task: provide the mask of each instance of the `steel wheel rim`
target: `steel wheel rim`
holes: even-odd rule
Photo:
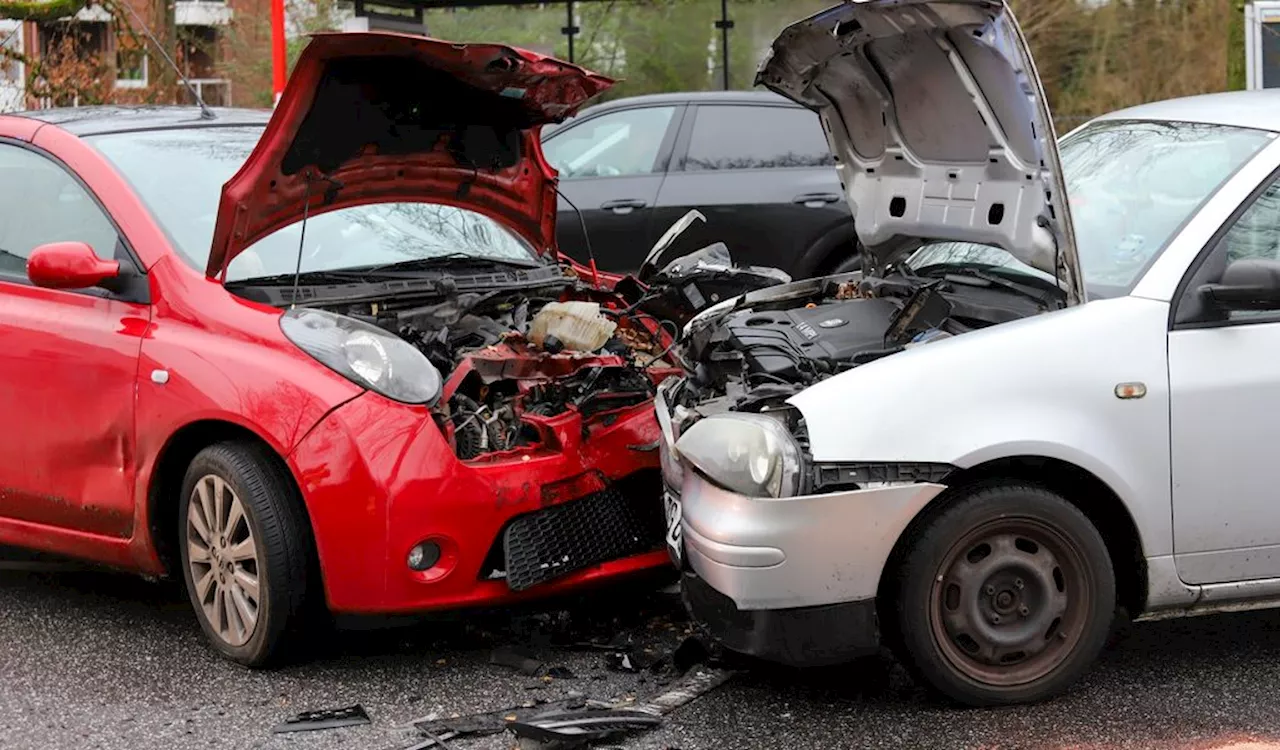
[[[963,536],[945,555],[933,583],[929,605],[930,624],[934,639],[946,661],[963,676],[978,683],[1000,687],[1023,685],[1046,677],[1064,662],[1078,644],[1093,614],[1093,594],[1096,584],[1080,550],[1064,534],[1046,523],[1031,518],[1003,518],[981,525]]]
[[[188,502],[186,537],[189,571],[196,599],[209,625],[221,640],[233,647],[243,646],[252,637],[259,619],[261,598],[259,552],[241,499],[226,481],[210,473],[197,481]]]

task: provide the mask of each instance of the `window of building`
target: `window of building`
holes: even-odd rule
[[[118,48],[116,56],[116,86],[120,88],[145,88],[148,84],[148,57],[143,50],[135,48]]]

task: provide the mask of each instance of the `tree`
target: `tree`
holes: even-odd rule
[[[173,71],[137,24],[136,16],[124,0],[0,0],[0,17],[41,23],[49,40],[40,55],[27,55],[21,50],[0,46],[0,57],[23,63],[26,72],[25,89],[30,96],[57,106],[90,105],[115,102],[132,103],[173,103],[176,91]],[[90,44],[91,34],[75,17],[78,12],[92,5],[100,7],[111,19],[110,29],[114,39],[114,48],[122,59],[145,59],[152,74],[149,87],[141,88],[119,88],[115,87],[116,61],[107,59]],[[151,0],[157,5],[167,4],[167,20],[157,24],[156,37],[163,42],[166,27],[172,40],[176,24],[173,0]]]
[[[174,0],[151,0],[151,22],[153,26],[152,32],[159,47],[172,55],[177,47],[176,6]],[[176,72],[157,54],[156,64],[148,66],[154,79],[151,85],[158,90],[161,100],[167,103],[176,102],[177,88]],[[132,27],[133,18],[129,17],[126,22]],[[121,21],[119,14],[115,14],[117,23]],[[121,2],[130,2],[130,0],[121,0]]]

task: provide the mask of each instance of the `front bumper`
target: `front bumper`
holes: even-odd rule
[[[311,520],[328,604],[334,612],[370,614],[410,613],[473,606],[490,606],[560,593],[627,574],[670,567],[663,549],[656,420],[649,404],[623,411],[607,424],[584,429],[580,419],[557,427],[555,443],[472,462],[459,462],[425,408],[402,405],[368,392],[330,413],[302,439],[289,457]],[[427,540],[439,546],[439,560],[425,571],[411,570],[406,561],[412,547]]]
[[[681,487],[683,555],[688,567],[742,610],[773,610],[847,603],[874,599],[888,555],[909,523],[946,486],[922,483],[779,499],[748,498],[722,489],[692,471],[685,471]]]
[[[732,651],[791,666],[827,666],[874,654],[878,651],[880,641],[875,599],[810,607],[767,610],[742,610],[729,598],[692,573],[687,571],[682,576],[682,594],[686,609],[708,634]]]
[[[667,535],[668,545],[679,549],[673,557],[682,568],[682,594],[691,617],[729,650],[793,666],[819,666],[839,663],[877,652],[880,641],[875,599],[887,558],[911,520],[946,487],[931,483],[913,483],[782,499],[748,498],[716,486],[678,460],[673,429],[660,411],[662,467],[669,502],[679,505],[679,520]],[[667,406],[660,390],[658,408]]]

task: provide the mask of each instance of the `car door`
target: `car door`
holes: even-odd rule
[[[775,266],[794,273],[803,254],[822,237],[841,227],[852,242],[852,220],[827,142],[816,113],[791,105],[716,104],[692,106],[676,146],[676,158],[660,192],[653,224],[663,227],[695,207],[704,213],[707,223],[691,227],[668,253],[668,260],[716,241],[725,241],[737,263]]]
[[[650,221],[684,106],[675,104],[655,104],[604,111],[553,131],[542,146],[548,162],[560,172],[560,197],[557,221],[557,241],[561,250],[582,263],[588,260],[587,240],[601,270],[622,272],[637,270],[658,234]],[[584,239],[583,222],[588,233]],[[583,213],[580,219],[575,207]]]
[[[115,227],[88,189],[52,156],[27,146],[0,139],[0,380],[0,413],[5,421],[0,440],[0,523],[7,519],[126,539],[133,532],[134,432],[135,387],[141,342],[149,323],[149,305],[123,300],[104,290],[66,291],[34,287],[26,277],[26,259],[35,248],[50,242],[77,241],[88,243],[100,257],[119,260],[124,268],[134,263]]]
[[[1228,264],[1247,258],[1280,259],[1280,176],[1273,176],[1219,233],[1179,290],[1168,340],[1175,560],[1179,576],[1188,583],[1201,584],[1280,577],[1280,488],[1272,465],[1280,453],[1280,335],[1280,311],[1222,311],[1205,301],[1201,287],[1220,281]]]

